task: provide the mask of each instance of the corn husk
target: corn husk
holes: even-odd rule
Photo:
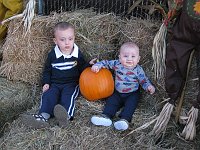
[[[152,53],[153,62],[154,74],[155,79],[159,79],[158,80],[164,77],[165,71],[165,64],[166,48],[166,40],[167,28],[165,24],[163,23],[160,28],[155,37],[153,42]]]
[[[160,114],[157,118],[156,125],[155,123],[154,127],[152,131],[152,134],[156,135],[155,136],[155,138],[158,138],[161,134],[162,132],[166,130],[167,125],[170,119],[172,111],[173,111],[174,106],[172,104],[168,103],[166,103],[163,108],[161,112],[160,113]]]
[[[188,115],[188,119],[186,125],[183,130],[181,134],[181,136],[185,137],[186,140],[193,140],[196,136],[196,123],[198,116],[198,109],[193,107],[192,107],[189,112]]]

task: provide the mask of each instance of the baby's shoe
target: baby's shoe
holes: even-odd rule
[[[101,126],[111,126],[112,124],[112,123],[111,119],[106,116],[102,114],[103,115],[98,115],[92,116],[91,121],[94,125]]]
[[[116,121],[114,124],[115,129],[118,130],[119,130],[123,131],[128,129],[129,125],[128,121],[124,119],[119,119],[121,120]]]
[[[25,125],[35,129],[46,128],[51,126],[49,125],[51,124],[47,123],[47,119],[46,119],[40,114],[34,114],[30,115],[26,114],[22,114],[24,115],[21,115],[21,120]]]
[[[58,104],[54,107],[54,115],[57,121],[58,121],[59,127],[65,128],[68,124],[68,120],[69,120],[67,111],[66,110],[62,105]]]

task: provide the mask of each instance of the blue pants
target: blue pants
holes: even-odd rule
[[[120,93],[117,91],[114,92],[106,101],[105,108],[104,106],[103,114],[111,118],[113,118],[117,112],[118,111],[123,107],[122,111],[120,112],[119,116],[121,119],[125,119],[130,122],[132,120],[132,116],[135,111],[135,110],[137,106],[140,94],[139,90],[129,93]]]
[[[39,113],[43,113],[44,112],[50,114],[52,117],[53,115],[53,110],[55,106],[55,105],[59,104],[63,106],[67,111],[69,118],[73,117],[75,108],[75,100],[79,94],[79,87],[78,85],[74,83],[69,83],[71,84],[51,84],[50,89],[43,93],[41,97],[41,104]]]

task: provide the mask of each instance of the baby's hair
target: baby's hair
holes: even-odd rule
[[[69,28],[75,29],[73,25],[71,23],[65,22],[58,22],[55,26],[53,32],[54,30],[54,35],[56,31],[59,30],[65,30]]]
[[[131,47],[135,49],[138,49],[139,51],[139,47],[137,46],[138,45],[133,42],[126,42],[122,44],[120,48],[120,52],[122,49],[126,49],[126,47]]]

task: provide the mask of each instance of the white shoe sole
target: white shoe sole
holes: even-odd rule
[[[98,116],[94,116],[91,118],[91,122],[95,125],[100,126],[111,126],[112,125],[112,121],[108,118],[100,117]]]
[[[115,129],[123,131],[128,129],[129,126],[127,122],[123,120],[120,120],[114,123],[114,125]]]

